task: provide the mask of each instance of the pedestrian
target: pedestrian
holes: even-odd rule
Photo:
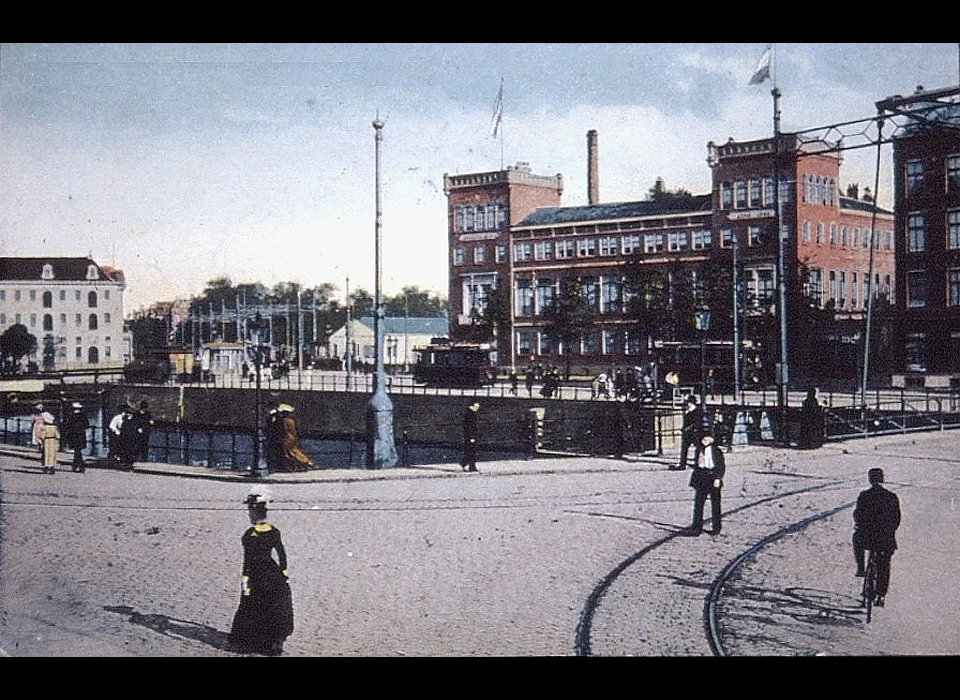
[[[277,408],[280,425],[281,461],[279,470],[287,472],[300,472],[309,470],[315,466],[313,462],[301,447],[299,441],[297,424],[293,415],[294,409],[292,405],[285,403],[280,403]]]
[[[244,381],[248,378],[249,370],[250,369],[249,364],[244,360],[241,365],[241,380]]]
[[[821,447],[823,443],[823,411],[817,398],[817,389],[812,387],[808,389],[801,407],[800,431],[798,446],[802,449],[815,449]]]
[[[265,452],[264,456],[268,472],[276,472],[282,470],[283,460],[283,453],[282,440],[283,424],[279,413],[276,408],[272,408],[268,413],[266,424],[265,437]]]
[[[882,487],[885,479],[883,470],[879,468],[871,468],[868,472],[869,489],[863,491],[859,494],[853,514],[854,524],[853,545],[854,555],[857,567],[855,575],[862,578],[865,574],[865,550],[873,551],[877,567],[877,578],[874,605],[883,608],[889,587],[891,559],[897,547],[895,535],[901,521],[901,510],[898,495]]]
[[[478,428],[478,412],[480,408],[479,402],[474,401],[466,410],[463,417],[463,453],[461,461],[461,466],[465,471],[474,472],[478,471],[476,464],[477,456]]]
[[[123,423],[127,414],[127,406],[123,406],[111,419],[108,425],[108,455],[110,460],[117,463],[121,463],[121,443],[120,439]]]
[[[55,418],[50,412],[42,411],[41,416],[42,424],[40,432],[41,444],[40,452],[41,458],[42,472],[51,474],[55,473],[56,462],[57,454],[60,449],[60,432],[55,423]]]
[[[87,431],[89,427],[89,422],[83,408],[82,403],[74,402],[71,407],[71,411],[65,419],[62,432],[65,446],[73,452],[72,465],[72,471],[82,473],[86,470],[82,453],[87,443]]]
[[[699,433],[699,413],[696,401],[693,395],[689,395],[686,400],[685,409],[682,419],[681,434],[681,441],[678,464],[670,467],[671,470],[685,470],[687,467],[687,454],[690,448],[695,446],[697,437]]]
[[[534,371],[532,367],[528,367],[526,371],[525,378],[525,384],[528,395],[528,397],[532,397],[533,390],[534,384]]]
[[[141,401],[138,410],[132,415],[136,426],[134,439],[135,441],[134,454],[136,459],[140,461],[148,461],[149,449],[149,442],[150,434],[154,423],[147,401]]]
[[[31,444],[41,453],[43,448],[42,437],[42,431],[44,423],[43,417],[44,407],[43,403],[36,403],[33,408],[33,419],[31,435]]]
[[[518,388],[518,376],[515,370],[512,368],[509,374],[510,390],[511,395],[516,396]]]
[[[695,491],[693,517],[690,527],[683,531],[683,535],[694,536],[701,534],[703,527],[703,512],[707,497],[711,500],[712,534],[717,535],[721,533],[721,497],[722,481],[725,474],[725,461],[722,450],[715,443],[712,435],[707,433],[702,436],[696,455],[694,468],[689,484]]]
[[[135,415],[136,411],[131,405],[125,405],[119,434],[118,445],[119,465],[126,470],[131,472],[134,468],[134,463],[137,459],[137,452],[141,437],[141,430]]]
[[[243,553],[240,602],[232,621],[230,639],[242,653],[256,653],[275,656],[282,654],[284,641],[292,634],[294,627],[292,592],[289,584],[287,556],[279,529],[267,521],[267,510],[272,498],[267,489],[255,489],[245,499],[250,525],[241,538]]]

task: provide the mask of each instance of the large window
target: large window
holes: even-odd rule
[[[592,257],[597,255],[597,240],[594,238],[582,238],[577,241],[578,257]]]
[[[735,208],[739,209],[746,208],[747,204],[747,185],[745,180],[737,180],[735,183]]]
[[[947,245],[949,249],[960,249],[960,208],[956,209],[947,210]]]
[[[919,160],[906,161],[905,167],[907,194],[912,194],[918,191],[922,187],[924,176],[924,171],[923,162]]]
[[[908,215],[907,230],[907,246],[908,252],[923,252],[925,249],[925,216],[921,213],[914,212]]]
[[[712,231],[708,229],[694,230],[692,234],[693,245],[693,249],[698,250],[708,249],[712,247]]]
[[[952,154],[947,157],[946,162],[947,191],[952,191],[960,188],[960,154]]]
[[[916,270],[907,272],[907,306],[910,308],[925,307],[927,302],[928,278],[928,274],[926,270]]]
[[[514,243],[514,261],[528,261],[533,259],[533,246],[530,242]]]
[[[760,207],[762,204],[762,189],[761,180],[758,178],[751,178],[749,182],[749,205],[751,208]]]
[[[627,255],[639,252],[641,249],[640,234],[631,234],[629,235],[623,235],[621,241],[621,250],[623,254]]]
[[[644,251],[647,253],[663,252],[665,248],[664,233],[652,233],[644,235]]]
[[[556,242],[555,246],[556,256],[557,259],[566,259],[574,257],[574,244],[572,240],[561,240]]]
[[[52,308],[52,303],[53,297],[52,292],[48,291],[44,291],[42,297],[43,308]]]
[[[960,305],[960,268],[952,268],[947,271],[947,305],[955,307]]]
[[[685,231],[675,231],[668,234],[668,249],[671,251],[683,251],[689,249],[689,234]]]
[[[733,190],[730,182],[723,182],[721,185],[721,209],[731,209],[733,204]]]
[[[602,278],[602,311],[606,313],[615,313],[622,310],[622,306],[620,296],[620,291],[621,287],[619,279],[615,276],[607,275]]]
[[[537,241],[534,245],[534,255],[536,260],[551,260],[553,251],[553,241]]]
[[[533,293],[532,284],[530,279],[517,279],[515,283],[515,314],[519,316],[528,316],[533,314]]]
[[[618,250],[618,242],[616,236],[605,236],[600,238],[600,256],[612,256],[617,254]]]
[[[907,371],[926,371],[926,333],[909,333],[906,338],[905,349],[905,362]]]
[[[536,286],[536,313],[541,314],[547,309],[553,306],[555,298],[555,287],[552,279],[546,278],[538,278]]]

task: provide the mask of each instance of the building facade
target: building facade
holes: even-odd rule
[[[460,175],[444,174],[444,189],[448,202],[450,335],[456,339],[477,340],[482,331],[482,317],[493,289],[510,289],[512,262],[510,229],[538,207],[559,206],[563,188],[563,176],[539,176],[532,173],[529,164],[521,162],[500,171]],[[515,352],[510,335],[498,339],[498,352],[501,357],[509,357]]]
[[[779,150],[772,139],[707,145],[713,183],[710,194],[660,193],[640,201],[601,203],[596,178],[596,136],[588,133],[588,191],[590,204],[566,208],[557,203],[540,203],[525,213],[512,207],[510,222],[484,236],[466,234],[458,212],[469,206],[502,198],[509,172],[447,177],[451,243],[450,298],[456,324],[467,325],[480,314],[492,290],[508,285],[510,318],[509,345],[501,342],[501,367],[532,363],[557,364],[570,353],[574,371],[591,373],[663,360],[663,351],[671,341],[695,340],[693,306],[706,304],[706,289],[714,285],[717,269],[731,275],[730,307],[738,300],[735,317],[742,340],[764,340],[769,365],[778,360],[769,331],[779,309],[777,223],[785,234],[785,284],[793,304],[807,303],[849,323],[849,331],[836,335],[852,347],[859,341],[868,294],[892,294],[894,283],[893,217],[852,188],[841,191],[839,152],[829,144],[806,142],[793,135],[781,134]],[[693,289],[695,298],[688,301],[689,321],[674,318],[670,338],[638,321],[636,286],[627,280],[640,274],[664,280],[664,294],[673,302],[683,289]],[[596,321],[566,349],[543,317],[571,278],[575,279]],[[787,351],[805,367],[813,350],[800,343],[804,329],[797,328]],[[470,246],[482,240],[494,248],[492,261],[471,251]],[[730,324],[719,323],[713,338],[732,338]],[[843,353],[847,362],[855,362],[854,351]],[[560,199],[560,187],[548,197]],[[669,368],[660,362],[661,374]]]
[[[22,324],[37,340],[37,356],[34,360],[44,371],[119,368],[130,361],[132,351],[131,338],[124,325],[123,296],[126,285],[123,271],[98,264],[90,258],[76,257],[2,257],[0,261],[0,329],[5,330],[15,324]]]
[[[960,385],[960,87],[946,89],[926,91],[919,87],[912,96],[887,98],[877,104],[881,111],[908,116],[907,121],[894,137],[894,182],[896,221],[897,288],[896,301],[901,321],[897,346],[902,349],[898,362],[901,373],[894,382],[912,386],[943,387]]]

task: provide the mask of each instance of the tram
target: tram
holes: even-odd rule
[[[680,377],[681,383],[693,385],[700,382],[701,369],[711,378],[714,390],[728,393],[733,390],[735,369],[733,353],[733,343],[729,341],[706,341],[703,350],[703,367],[701,368],[701,348],[698,342],[681,342],[659,341],[654,344],[663,373],[675,373]],[[760,346],[752,341],[744,339],[741,346],[741,381],[747,387],[764,386],[772,382],[769,369],[764,362]]]
[[[495,354],[489,344],[456,342],[452,342],[445,338],[433,338],[428,345],[414,348],[416,359],[413,369],[414,382],[435,386],[478,387],[494,383],[496,379]]]

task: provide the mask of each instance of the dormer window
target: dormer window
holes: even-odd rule
[[[96,265],[91,264],[90,266],[89,264],[86,278],[89,280],[94,280],[98,279],[98,274]]]
[[[49,280],[54,279],[54,273],[52,264],[47,263],[43,265],[42,271],[41,278],[45,280]]]

